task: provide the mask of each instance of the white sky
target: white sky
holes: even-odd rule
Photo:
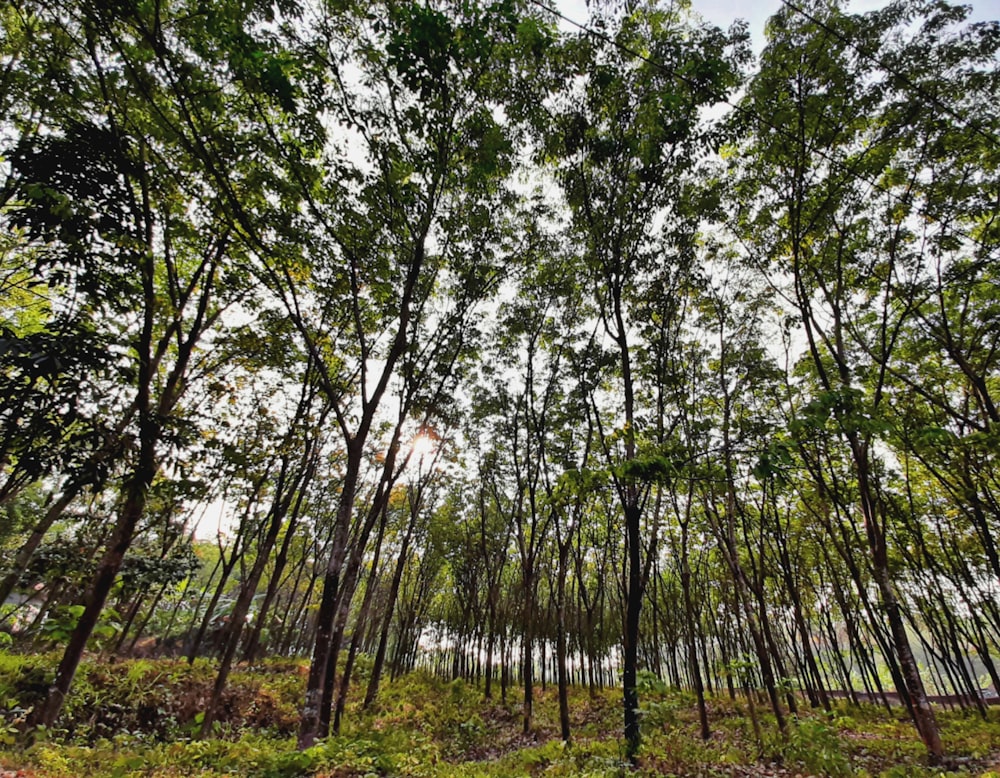
[[[706,20],[724,29],[728,28],[737,18],[743,18],[749,21],[752,47],[756,52],[763,47],[763,30],[766,20],[783,6],[782,0],[691,0],[692,10]],[[1000,19],[1000,0],[971,0],[966,3],[974,8],[968,21],[979,21]],[[587,19],[586,0],[559,0],[556,5],[564,15],[580,23],[585,23]],[[852,11],[863,12],[886,5],[885,0],[854,0],[849,4]],[[952,0],[958,4],[960,0]]]
[[[746,18],[750,23],[751,40],[755,50],[759,49],[763,42],[763,29],[765,21],[784,6],[781,0],[715,0],[692,0],[692,9],[708,21],[726,29],[735,18]],[[969,21],[976,21],[1000,18],[1000,0],[977,0],[965,4],[974,6]],[[886,5],[885,0],[853,0],[849,6],[852,11],[864,12]]]

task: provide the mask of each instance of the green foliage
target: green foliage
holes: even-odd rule
[[[92,747],[107,739],[120,736],[134,739],[136,743],[166,742],[187,739],[193,732],[214,679],[214,668],[201,660],[190,666],[186,661],[137,659],[114,663],[86,662],[81,666],[76,684],[66,703],[59,727],[67,741]],[[264,662],[249,671],[235,671],[224,701],[226,713],[220,717],[220,732],[251,732],[270,737],[286,737],[296,729],[303,676],[297,669],[299,664],[286,662]],[[38,703],[44,695],[50,682],[51,656],[20,656],[0,653],[0,703],[9,711],[8,720]]]
[[[107,667],[87,662],[60,725],[22,751],[13,743],[14,728],[25,712],[15,701],[34,683],[46,684],[45,666],[53,657],[24,657],[0,653],[0,710],[6,730],[0,727],[0,763],[29,767],[41,778],[88,775],[98,778],[248,775],[263,778],[291,778],[299,776],[408,776],[430,778],[508,778],[512,776],[616,777],[634,769],[623,764],[619,733],[620,693],[608,689],[592,698],[586,689],[571,689],[571,712],[579,733],[570,747],[561,742],[552,726],[557,714],[554,690],[538,691],[536,710],[539,726],[531,740],[521,736],[518,711],[486,702],[474,685],[464,682],[443,682],[418,672],[385,684],[375,711],[354,710],[342,735],[325,739],[303,752],[294,749],[295,708],[303,680],[297,662],[267,662],[235,672],[225,718],[216,739],[201,742],[187,737],[214,674],[211,664],[198,661],[194,667],[171,660],[134,660]],[[981,774],[962,768],[945,771],[925,768],[919,745],[906,736],[906,725],[874,705],[852,710],[853,716],[804,713],[791,725],[788,741],[781,741],[769,716],[761,722],[770,733],[766,758],[781,758],[787,771],[820,776],[881,775],[950,776]],[[710,700],[714,735],[707,743],[699,737],[693,696],[672,691],[650,674],[642,674],[645,739],[635,772],[638,776],[681,775],[721,776],[750,770],[763,775],[774,766],[762,761],[758,745],[747,740],[748,726],[736,707],[723,697]],[[998,721],[958,713],[941,716],[949,751],[978,766],[997,756]],[[268,726],[263,715],[268,697],[289,707],[282,715],[272,707]],[[287,716],[288,729],[273,726],[277,715]],[[261,717],[249,713],[256,702]],[[593,724],[583,736],[583,721]]]
[[[389,62],[410,89],[420,94],[423,99],[428,99],[443,81],[451,58],[451,49],[455,32],[449,19],[444,13],[419,3],[409,3],[399,7],[400,18],[387,47]]]
[[[640,694],[640,719],[644,727],[654,730],[669,730],[679,722],[677,714],[680,709],[689,707],[691,702],[685,695],[675,694],[668,694],[668,685],[654,674],[645,670],[637,672],[637,688]]]
[[[27,656],[0,651],[0,707],[3,711],[4,721],[9,724],[21,724],[25,716],[44,696],[51,681],[51,669],[52,657],[42,654]]]
[[[49,614],[41,629],[42,633],[46,639],[57,646],[64,644],[68,641],[85,609],[83,605],[76,604],[59,607]],[[108,608],[102,611],[101,617],[92,634],[98,644],[109,641],[117,635],[121,628],[120,616],[113,608]]]
[[[5,502],[0,508],[0,555],[5,559],[14,553],[24,531],[37,522],[43,512],[44,492],[37,486],[25,488],[15,497]],[[22,467],[26,464],[23,457],[19,461]]]
[[[162,585],[179,584],[202,568],[202,563],[190,545],[183,544],[166,557],[161,558],[139,552],[124,561],[119,578],[120,584],[125,591],[136,592]]]
[[[847,778],[854,773],[843,745],[834,728],[820,719],[798,719],[793,723],[789,737],[783,751],[785,758],[803,766],[809,772],[836,778]]]

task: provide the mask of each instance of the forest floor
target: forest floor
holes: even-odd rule
[[[653,680],[641,690],[643,746],[635,769],[624,761],[619,691],[571,689],[572,742],[567,746],[559,738],[556,688],[537,688],[532,730],[524,735],[519,689],[508,689],[507,701],[484,699],[483,689],[462,681],[444,682],[418,672],[382,685],[377,702],[368,711],[349,701],[340,733],[303,752],[296,751],[294,740],[305,677],[303,662],[270,661],[238,669],[223,700],[214,738],[196,739],[215,673],[211,662],[143,659],[109,662],[93,656],[83,665],[57,728],[37,734],[29,745],[23,742],[17,725],[47,687],[54,656],[0,654],[0,711],[6,723],[0,730],[0,778],[29,778],[229,776],[351,778],[394,776],[477,778],[588,776],[780,776],[784,778],[863,776],[890,778],[937,776],[1000,778],[1000,709],[992,708],[985,718],[973,711],[937,710],[948,758],[943,767],[928,767],[921,743],[902,710],[837,701],[832,712],[812,711],[804,703],[783,737],[762,704],[754,706],[758,735],[746,699],[710,698],[710,739],[701,740],[693,696],[668,690]],[[362,660],[351,700],[362,698],[368,667]]]

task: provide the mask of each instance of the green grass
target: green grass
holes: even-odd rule
[[[833,778],[913,776],[1000,778],[1000,710],[993,709],[986,721],[974,713],[938,712],[950,761],[942,768],[929,768],[911,723],[876,706],[852,708],[843,701],[830,713],[806,711],[790,719],[788,735],[782,739],[773,720],[758,706],[763,742],[756,741],[744,700],[710,699],[711,739],[701,741],[693,697],[652,685],[642,692],[643,747],[635,770],[624,762],[619,691],[609,689],[592,696],[586,689],[571,690],[573,741],[566,745],[558,738],[558,710],[555,688],[536,689],[534,725],[530,734],[523,734],[518,689],[509,690],[508,701],[484,700],[481,689],[462,681],[446,682],[418,672],[384,685],[377,703],[365,712],[359,707],[360,684],[349,703],[341,733],[303,752],[296,751],[294,738],[305,675],[303,662],[271,661],[239,669],[233,674],[214,740],[194,739],[214,676],[214,666],[201,660],[192,666],[177,660],[133,660],[110,664],[85,661],[57,728],[39,734],[30,745],[18,741],[18,724],[50,677],[53,657],[0,654],[0,767],[36,777],[155,778],[255,776],[259,778],[405,776],[433,778],[491,778],[583,776],[829,776]]]

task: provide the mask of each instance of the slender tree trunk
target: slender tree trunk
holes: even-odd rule
[[[682,566],[681,579],[684,602],[686,625],[686,636],[687,656],[692,684],[696,695],[699,717],[700,733],[703,740],[707,740],[711,737],[704,689],[698,659],[696,640],[694,610],[691,595],[690,574],[687,546],[687,527],[686,522],[682,527]]]
[[[526,570],[524,574],[523,583],[524,588],[522,646],[522,671],[523,695],[522,718],[522,730],[524,734],[530,733],[532,725],[533,707],[533,692],[534,676],[533,657],[534,631],[534,581],[530,572]]]
[[[395,567],[383,614],[378,646],[376,652],[371,673],[363,704],[366,710],[374,701],[377,696],[384,665],[388,641],[388,637],[408,554],[412,528],[412,522],[405,535]]]
[[[333,723],[333,734],[339,734],[342,715],[345,708],[355,658],[359,644],[368,621],[371,604],[376,586],[385,528],[387,521],[386,509],[381,510],[381,519],[374,546],[374,552],[369,573],[367,579],[359,615],[350,646],[335,704]]]
[[[158,437],[156,431],[148,430],[142,442],[139,464],[127,488],[124,504],[107,549],[85,595],[84,609],[71,635],[45,702],[36,709],[26,722],[29,728],[40,726],[51,727],[57,719],[74,678],[88,641],[97,623],[145,508],[148,488],[156,471],[155,448]]]
[[[207,581],[199,594],[194,607],[184,629],[185,643],[187,647],[185,655],[189,664],[193,663],[197,653],[197,645],[200,645],[201,637],[207,626],[205,619],[201,619],[201,626],[196,634],[195,625],[199,620],[199,613],[216,576],[222,569],[222,575],[226,575],[223,565],[223,560],[220,556],[216,561]]]
[[[930,706],[913,652],[906,631],[898,599],[891,581],[885,535],[879,521],[877,505],[870,478],[867,445],[854,435],[851,439],[851,447],[858,478],[858,485],[866,531],[872,555],[873,577],[878,588],[882,607],[886,613],[904,686],[897,691],[908,698],[916,727],[927,748],[931,764],[940,764],[943,758],[943,747],[936,718]]]
[[[488,600],[487,607],[488,620],[487,625],[487,642],[484,693],[484,698],[488,700],[492,699],[492,688],[494,675],[495,653],[497,639],[496,634],[496,608],[494,587],[491,585],[487,595]]]
[[[368,618],[367,609],[363,608],[356,625],[350,643],[343,672],[338,687],[334,707],[332,726],[333,735],[340,735],[341,722],[346,706],[346,700],[348,695],[355,662],[359,646],[362,640],[362,634]]]
[[[118,635],[114,645],[111,649],[111,653],[116,654],[120,653],[129,634],[140,609],[144,598],[142,593],[136,593],[133,598],[128,608],[127,614]],[[166,585],[164,584],[159,587],[157,594],[154,598],[154,607],[161,597]],[[138,640],[138,634],[135,639]],[[134,645],[135,641],[131,644]]]
[[[830,702],[822,681],[811,643],[809,630],[804,616],[801,599],[801,594],[794,582],[792,569],[786,546],[782,543],[780,555],[786,588],[792,601],[793,617],[796,629],[800,637],[803,659],[808,676],[814,680],[816,691],[811,686],[807,687],[811,705],[815,708],[818,702],[825,710],[830,711]]]
[[[129,651],[133,651],[144,633],[146,627],[158,608],[168,586],[164,584],[158,590],[144,616],[136,629],[131,641]],[[122,634],[126,634],[126,630],[123,626]],[[120,649],[121,643],[119,642],[116,651]],[[166,637],[166,635],[162,635],[157,638]]]
[[[257,652],[264,623],[279,590],[283,573],[287,564],[291,543],[295,533],[306,491],[306,486],[311,479],[314,471],[311,465],[304,479],[299,485],[295,505],[289,514],[288,521],[281,547],[275,559],[274,568],[267,587],[263,600],[260,605],[253,629],[247,640],[243,655],[243,661],[252,661]]]
[[[635,764],[641,743],[640,732],[638,691],[637,687],[638,647],[642,593],[642,570],[640,554],[641,546],[640,527],[641,513],[637,498],[628,502],[625,508],[627,559],[626,567],[627,581],[624,640],[623,645],[623,682],[624,734],[626,745],[626,756]]]
[[[501,671],[500,675],[501,689],[501,701],[505,706],[507,702],[507,692],[510,681],[510,658],[509,654],[510,650],[510,640],[505,634],[501,639]]]
[[[282,621],[284,625],[281,638],[277,645],[280,655],[288,655],[292,653],[293,646],[296,637],[304,630],[300,628],[306,608],[311,601],[317,578],[315,567],[311,565],[305,592],[299,596],[295,596],[301,583],[301,578],[307,569],[307,564],[300,563],[296,572],[296,576],[291,595],[288,600]],[[315,558],[319,558],[318,552]]]
[[[557,599],[556,603],[557,621],[556,627],[557,635],[556,655],[557,661],[557,674],[561,739],[568,744],[570,740],[570,717],[568,695],[567,650],[566,595],[567,561],[570,539],[565,540],[559,543],[559,564],[557,578]]]
[[[193,664],[195,659],[198,655],[204,642],[219,602],[223,594],[230,575],[235,566],[236,555],[235,550],[228,561],[221,561],[221,576],[201,620],[198,631],[190,642],[187,658],[188,664]]]
[[[254,562],[234,604],[225,638],[225,643],[212,693],[204,713],[200,735],[203,739],[211,733],[220,701],[238,650],[248,615],[272,550],[289,511],[293,496],[298,492],[303,481],[308,481],[310,466],[306,466],[305,470],[290,484],[286,484],[287,459],[278,478],[274,501],[271,507],[267,530],[257,547]]]
[[[333,544],[323,578],[323,588],[316,623],[316,631],[298,737],[298,748],[303,750],[312,746],[321,734],[322,702],[324,686],[329,671],[335,619],[340,591],[341,574],[347,550],[348,534],[360,469],[362,449],[359,441],[355,439],[348,448],[348,462],[339,502],[333,540]]]
[[[30,534],[15,556],[11,569],[0,583],[0,603],[5,602],[17,585],[45,535],[81,490],[81,486],[71,482],[66,485],[58,499],[49,506],[41,520],[34,526]]]

